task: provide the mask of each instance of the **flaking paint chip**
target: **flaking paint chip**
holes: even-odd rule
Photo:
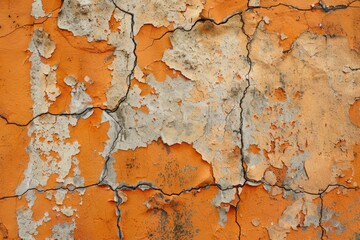
[[[27,0],[17,4],[10,0],[4,0],[0,13],[0,85],[2,92],[0,102],[0,239],[246,239],[358,239],[360,211],[358,188],[360,163],[359,129],[360,125],[360,47],[359,2],[334,0],[324,3],[315,1],[229,0],[143,0],[71,0],[57,1]]]

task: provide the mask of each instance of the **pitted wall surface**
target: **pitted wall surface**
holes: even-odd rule
[[[360,0],[248,0],[172,0],[168,1],[100,0],[3,0],[0,4],[0,239],[272,239],[360,239],[360,88]]]

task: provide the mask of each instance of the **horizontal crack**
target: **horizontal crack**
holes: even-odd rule
[[[276,8],[282,6],[297,10],[298,11],[304,11],[321,10],[326,13],[328,12],[350,8],[359,8],[356,6],[352,6],[353,3],[358,2],[360,1],[358,0],[354,0],[350,2],[347,4],[333,5],[335,6],[329,5],[324,4],[321,0],[316,4],[311,5],[309,8],[302,8],[287,4],[283,3],[279,3],[275,5],[267,6],[249,6],[248,4],[248,9],[271,9]]]
[[[51,18],[55,18],[56,17],[51,17],[51,14],[57,10],[61,8],[59,7],[55,8],[55,9],[50,11],[49,14],[47,14],[42,21],[36,22],[35,21],[32,23],[25,24],[17,27],[11,31],[5,34],[1,35],[0,34],[0,38],[3,38],[8,36],[13,33],[19,29],[28,27],[32,27],[36,25],[40,25],[44,23],[49,19]]]
[[[152,39],[152,43],[149,45],[140,50],[140,51],[144,51],[152,46],[153,46],[154,42],[160,40],[166,35],[170,33],[172,33],[178,30],[184,31],[187,32],[191,31],[199,21],[201,23],[208,21],[209,21],[217,25],[221,25],[227,23],[231,18],[235,16],[240,15],[244,12],[255,9],[271,9],[283,6],[286,7],[294,9],[300,11],[311,11],[315,9],[319,9],[325,11],[323,12],[328,12],[349,8],[359,8],[356,6],[352,6],[353,3],[358,2],[360,1],[360,0],[353,0],[353,1],[345,5],[341,5],[329,6],[325,5],[321,0],[318,4],[318,5],[311,6],[310,8],[300,8],[292,5],[281,3],[275,5],[267,6],[249,6],[245,9],[241,11],[238,11],[226,17],[225,20],[221,21],[222,22],[217,22],[213,19],[208,17],[204,17],[197,19],[193,25],[188,29],[186,29],[182,27],[178,27],[174,29],[164,32],[160,37],[154,38]]]
[[[158,38],[154,38],[152,44],[145,48],[145,49],[153,45],[154,41],[160,40],[166,35],[174,32],[178,30],[188,32],[192,30],[198,23],[203,23],[209,21],[216,25],[221,25],[225,24],[232,18],[236,16],[240,16],[246,11],[253,9],[270,9],[275,8],[280,6],[284,6],[295,9],[299,11],[311,11],[315,9],[321,9],[326,12],[344,9],[351,7],[357,7],[351,5],[360,0],[354,0],[349,3],[345,5],[327,6],[321,1],[316,5],[309,8],[298,8],[294,6],[282,3],[266,7],[262,6],[253,6],[255,7],[248,6],[248,8],[243,11],[234,13],[221,22],[217,22],[211,18],[200,18],[196,20],[192,26],[188,29],[181,27],[176,28],[165,32]],[[134,64],[130,74],[128,75],[127,80],[129,88],[127,90],[125,96],[120,99],[114,108],[110,109],[101,107],[93,107],[87,108],[80,112],[72,113],[56,113],[46,112],[36,115],[32,119],[25,123],[19,123],[10,121],[4,116],[0,114],[0,118],[4,119],[8,125],[15,125],[21,127],[26,127],[37,118],[45,115],[60,116],[81,116],[92,110],[98,109],[110,113],[116,112],[121,104],[121,103],[125,101],[129,92],[130,88],[130,83],[133,76],[137,61],[136,48],[137,44],[135,40],[134,35],[133,29],[135,22],[134,18],[134,14],[122,9],[112,0],[112,1],[116,8],[125,13],[130,15],[132,20],[132,25],[131,38],[135,46],[133,53],[135,57]],[[29,24],[24,25],[18,28],[44,23],[49,17],[41,22]],[[356,71],[359,69],[355,68],[350,70]],[[51,11],[51,12],[56,11],[59,7]],[[6,36],[4,35],[0,37],[0,38]],[[286,51],[283,53],[287,53]]]
[[[296,194],[306,194],[319,196],[321,200],[321,212],[319,222],[322,232],[321,239],[327,233],[322,225],[323,203],[323,195],[332,187],[340,187],[351,190],[358,190],[358,187],[348,187],[341,184],[330,184],[324,189],[318,192],[310,192],[300,189],[293,189],[282,185],[270,184],[264,181],[258,181],[248,178],[245,168],[246,169],[244,158],[243,145],[243,109],[242,104],[250,84],[250,75],[252,68],[252,62],[250,54],[252,38],[248,35],[244,29],[245,22],[242,16],[243,12],[237,12],[229,16],[223,21],[218,23],[214,19],[208,18],[200,18],[188,29],[181,27],[167,31],[158,38],[154,38],[152,44],[156,41],[161,39],[167,34],[180,30],[180,31],[189,32],[199,23],[209,21],[216,25],[226,24],[230,19],[236,16],[240,16],[243,24],[242,29],[248,40],[246,47],[248,52],[247,56],[247,60],[249,64],[249,70],[246,76],[247,85],[245,89],[239,105],[241,109],[240,115],[241,119],[240,124],[241,124],[239,132],[241,136],[241,160],[245,182],[241,184],[232,185],[224,188],[219,184],[210,184],[184,189],[179,192],[175,192],[169,193],[160,188],[155,187],[150,183],[140,183],[136,185],[128,185],[126,184],[120,185],[115,188],[108,184],[104,183],[108,173],[108,165],[111,155],[115,148],[118,139],[121,133],[121,124],[114,119],[119,124],[120,128],[110,148],[109,152],[105,158],[103,174],[100,181],[96,183],[84,186],[70,187],[62,187],[45,189],[29,188],[23,194],[0,197],[1,200],[21,197],[29,191],[33,190],[41,193],[49,191],[64,190],[72,192],[79,190],[97,186],[106,186],[114,192],[117,200],[116,207],[118,215],[117,226],[119,233],[120,240],[123,236],[120,225],[121,213],[119,206],[122,202],[121,198],[117,192],[121,190],[152,189],[158,191],[167,196],[178,196],[192,191],[196,191],[212,187],[217,187],[220,191],[224,191],[241,188],[248,184],[264,185],[272,187],[278,187],[286,191],[290,191]],[[133,28],[135,23],[134,14],[119,8],[113,0],[113,3],[117,9],[131,16],[131,38],[134,44],[134,48],[133,52],[135,59],[130,73],[126,78],[128,86],[125,96],[120,99],[115,107],[111,109],[99,107],[93,107],[87,108],[80,112],[74,113],[59,113],[57,114],[49,112],[42,113],[34,117],[28,122],[23,124],[9,121],[5,116],[0,116],[8,124],[12,124],[21,127],[26,127],[37,118],[45,115],[60,116],[82,116],[91,111],[97,109],[111,113],[116,112],[120,106],[127,98],[130,89],[131,81],[134,75],[134,71],[137,64],[137,58],[136,51],[137,45],[134,36]],[[261,8],[268,9],[284,6],[295,9],[299,11],[311,11],[315,9],[319,9],[326,12],[349,8],[353,3],[359,0],[355,0],[346,5],[326,6],[322,1],[308,9],[297,8],[297,7],[280,3],[276,5],[267,7],[248,7],[245,11]],[[240,195],[237,190],[237,194],[239,199],[236,204],[236,212],[238,211],[240,202]],[[239,228],[239,240],[241,235],[241,227],[238,221],[236,213],[236,223]],[[44,23],[49,17],[42,22],[24,25],[18,28]],[[4,37],[19,29],[17,28],[6,35],[0,37]],[[357,68],[349,68],[353,71],[360,70]],[[261,21],[259,21],[257,27],[258,27]]]
[[[97,186],[105,186],[109,187],[112,191],[125,190],[150,189],[159,191],[163,194],[167,196],[179,196],[185,193],[205,189],[212,187],[217,187],[221,191],[226,191],[244,187],[247,186],[252,187],[254,186],[265,185],[269,187],[278,187],[288,192],[292,192],[295,194],[306,194],[310,195],[319,196],[319,197],[327,192],[329,188],[333,187],[337,187],[342,188],[349,190],[359,190],[359,187],[350,187],[340,184],[330,184],[324,189],[318,192],[311,192],[303,190],[289,188],[285,186],[275,184],[271,184],[264,181],[257,181],[247,180],[241,184],[230,185],[227,187],[223,187],[219,184],[216,183],[203,185],[194,187],[190,187],[182,190],[178,192],[167,192],[162,189],[157,187],[150,183],[140,183],[135,185],[121,184],[114,189],[110,184],[104,183],[102,179],[99,182],[83,186],[71,187],[61,187],[45,189],[31,188],[28,189],[21,194],[12,195],[0,197],[0,200],[11,198],[16,198],[21,197],[29,191],[33,190],[42,193],[49,191],[64,190],[71,192],[78,190],[84,189]]]

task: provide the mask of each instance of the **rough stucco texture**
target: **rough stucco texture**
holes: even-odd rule
[[[272,239],[360,239],[360,77],[360,0],[338,0],[195,0],[52,0],[1,0],[0,8],[0,239],[185,239]]]

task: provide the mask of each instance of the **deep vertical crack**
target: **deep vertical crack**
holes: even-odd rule
[[[319,225],[321,229],[321,235],[320,239],[323,240],[326,235],[326,230],[323,226],[322,224],[323,220],[324,208],[324,204],[323,199],[325,192],[323,193],[321,193],[319,197],[320,197],[320,201],[321,205],[320,206],[320,210]]]
[[[131,24],[130,37],[134,45],[133,51],[134,59],[133,65],[130,73],[127,77],[127,84],[128,86],[126,94],[124,98],[119,101],[114,110],[107,111],[109,114],[118,110],[120,106],[126,99],[130,90],[131,84],[131,82],[133,78],[135,69],[137,65],[137,56],[136,54],[137,44],[135,40],[134,30],[135,22],[135,18],[134,14],[121,8],[116,4],[114,0],[111,0],[115,7],[117,9],[125,14],[130,16],[131,18]],[[123,239],[123,235],[120,224],[121,216],[120,204],[122,203],[122,200],[119,195],[117,189],[114,190],[117,199],[116,206],[118,216],[117,221],[118,235],[119,239]],[[108,158],[105,165],[105,169],[104,170],[106,171],[103,179],[105,179],[108,172],[108,165],[107,165],[111,157],[111,155],[115,148],[118,139],[121,134],[122,128],[121,129],[121,124],[117,122],[118,123],[120,128],[118,133],[109,152]]]
[[[244,90],[243,89],[243,94],[241,98],[239,103],[240,113],[240,126],[238,131],[240,135],[240,149],[241,155],[240,159],[242,167],[242,173],[244,178],[247,182],[251,182],[257,184],[261,183],[261,182],[251,179],[247,176],[247,172],[246,170],[247,168],[245,160],[244,137],[244,101],[246,97],[249,87],[250,89],[251,83],[251,77],[250,75],[252,70],[253,64],[253,62],[250,55],[251,55],[251,45],[254,38],[247,33],[245,29],[245,21],[242,13],[241,15],[240,13],[240,19],[242,23],[242,27],[241,28],[244,35],[246,36],[247,40],[246,46],[247,54],[246,58],[248,65],[249,63],[249,67],[248,71],[245,76],[245,80],[247,84]],[[258,28],[263,21],[264,20],[260,20],[257,24],[255,28],[254,35],[255,35]]]
[[[121,217],[121,213],[120,206],[122,202],[122,198],[120,197],[119,193],[116,188],[114,191],[114,192],[116,200],[116,205],[117,219],[117,223],[118,235],[119,239],[123,239],[123,235],[122,230],[120,224]]]
[[[242,229],[240,224],[238,220],[239,213],[240,203],[240,195],[239,188],[237,188],[236,191],[236,195],[238,196],[238,200],[235,207],[235,221],[238,227],[239,231],[238,236],[238,240],[240,240],[241,239]]]
[[[240,100],[239,106],[240,108],[240,124],[239,128],[240,140],[240,149],[241,155],[240,159],[242,166],[242,173],[245,180],[247,181],[249,180],[247,176],[246,169],[244,146],[244,142],[243,131],[244,133],[243,127],[244,115],[243,117],[244,111],[243,103],[246,96],[246,94],[250,86],[250,73],[252,69],[252,61],[250,55],[251,41],[251,37],[246,33],[245,28],[245,22],[242,14],[241,13],[240,18],[240,19],[242,23],[242,27],[241,28],[244,35],[246,36],[247,40],[246,46],[247,54],[246,58],[247,62],[249,65],[249,69],[245,76],[245,80],[247,84],[243,92],[243,94]]]
[[[196,24],[200,22],[210,21],[215,24],[219,25],[227,23],[231,18],[237,15],[242,16],[242,13],[252,9],[271,9],[276,8],[282,6],[288,7],[294,9],[298,11],[312,11],[315,9],[319,9],[325,12],[329,12],[341,10],[349,8],[360,8],[359,6],[351,6],[355,3],[360,1],[358,0],[354,0],[345,5],[340,5],[328,6],[320,0],[317,4],[308,8],[300,8],[292,5],[281,3],[265,7],[263,6],[249,6],[242,12],[236,12],[226,17],[224,21],[218,22],[211,18],[200,18],[196,20],[189,30],[182,27],[179,27],[172,30],[167,31],[162,35],[158,38],[154,38],[153,41],[159,40],[167,34],[174,32],[178,30],[187,31],[191,31]],[[15,122],[11,121],[4,115],[0,115],[0,118],[4,119],[7,124],[22,127],[28,126],[31,123],[36,119],[44,115],[61,116],[82,116],[91,111],[95,109],[99,109],[108,113],[112,113],[117,111],[122,102],[126,100],[129,89],[128,89],[124,97],[121,98],[114,108],[94,107],[89,107],[85,109],[80,112],[68,113],[60,113],[44,112],[37,115],[28,121],[24,123]],[[115,7],[122,12],[126,14],[131,16],[131,38],[133,42],[135,47],[133,51],[134,56],[135,56],[133,68],[127,78],[128,83],[130,83],[132,79],[136,65],[137,61],[137,56],[135,52],[137,47],[137,45],[134,36],[134,14],[121,8],[116,4],[114,0],[111,0]],[[15,29],[14,31],[20,28],[34,25],[41,24],[51,17],[47,16],[46,19],[40,22],[35,22],[30,24],[26,24]],[[12,33],[12,31],[0,37],[4,37]],[[59,7],[58,8],[51,11],[56,11]],[[243,33],[248,36],[245,32]]]
[[[130,73],[127,77],[127,81],[128,87],[126,94],[118,103],[113,109],[105,109],[108,113],[112,113],[117,111],[119,107],[126,99],[130,90],[131,84],[131,82],[133,78],[135,69],[137,65],[137,56],[136,52],[137,48],[137,44],[135,38],[134,30],[135,22],[135,18],[134,14],[121,8],[116,4],[114,0],[111,0],[115,7],[117,9],[125,14],[130,16],[131,18],[131,24],[130,37],[134,45],[133,51],[134,59],[133,65]]]
[[[197,23],[201,22],[210,21],[217,25],[225,24],[228,20],[237,15],[240,15],[242,24],[242,33],[246,36],[247,40],[246,46],[247,52],[246,60],[249,65],[249,69],[245,77],[245,79],[247,84],[244,90],[239,104],[240,110],[240,127],[239,129],[241,149],[241,161],[243,176],[246,181],[242,184],[236,185],[229,187],[237,189],[236,193],[238,197],[238,200],[236,204],[236,210],[235,221],[239,228],[239,234],[238,239],[241,239],[241,227],[238,221],[238,213],[240,206],[240,194],[238,189],[239,185],[243,186],[248,182],[258,184],[262,184],[270,186],[276,186],[281,188],[285,191],[291,191],[295,193],[302,193],[314,195],[318,195],[321,200],[319,223],[322,231],[321,238],[322,240],[326,235],[326,230],[322,225],[324,209],[323,197],[328,188],[337,184],[330,185],[320,193],[314,193],[288,188],[284,186],[271,185],[263,181],[256,181],[247,177],[245,157],[243,132],[244,134],[244,113],[245,109],[244,102],[247,92],[251,85],[251,73],[253,65],[253,62],[251,58],[251,44],[254,38],[247,34],[245,28],[245,22],[243,18],[243,12],[239,13],[235,13],[222,22],[218,23],[211,19],[199,19],[194,23],[190,29],[178,28],[165,33],[159,38],[153,40],[155,41],[160,39],[166,34],[171,33],[177,30],[186,31],[191,31]],[[113,3],[117,9],[131,17],[131,29],[130,36],[134,44],[133,55],[134,53],[134,62],[130,73],[126,79],[128,86],[125,96],[121,98],[114,108],[112,109],[97,107],[86,108],[82,112],[76,113],[67,113],[55,114],[48,112],[40,114],[32,119],[26,124],[20,124],[8,121],[6,117],[0,115],[0,118],[4,119],[9,124],[13,124],[19,126],[26,126],[29,124],[36,118],[47,114],[59,116],[81,116],[95,109],[100,109],[107,112],[110,115],[118,110],[121,104],[127,99],[134,73],[135,68],[137,64],[137,59],[136,50],[137,46],[134,34],[134,25],[135,23],[134,14],[122,9],[112,0]],[[120,127],[114,140],[111,145],[109,152],[105,158],[103,174],[98,183],[80,187],[71,187],[65,188],[61,187],[43,190],[34,188],[31,188],[19,195],[0,197],[0,200],[15,197],[20,197],[28,191],[33,190],[40,192],[62,189],[70,191],[101,185],[107,185],[104,181],[108,173],[108,165],[112,154],[116,147],[117,142],[121,134],[122,129],[120,123],[114,119],[115,121]],[[164,193],[162,190],[146,184],[139,184],[135,186],[124,185],[115,189],[109,186],[114,192],[116,200],[116,210],[118,214],[117,223],[118,235],[121,240],[123,236],[120,225],[121,216],[120,205],[122,201],[121,197],[119,196],[118,189],[126,188],[127,189],[134,190],[145,186],[151,189],[155,189]],[[320,1],[319,3],[322,10],[326,12],[340,9],[344,9],[350,6],[354,1],[347,5],[327,6]],[[179,195],[193,190],[197,190],[211,186],[217,186],[221,190],[226,190],[215,184],[210,184],[205,186],[192,188],[176,193],[165,193],[165,195]],[[292,7],[300,11],[310,11],[314,8],[320,8],[316,6],[309,9],[301,9],[291,6]],[[290,5],[278,4],[277,7],[282,5],[290,7]],[[262,20],[260,20],[255,30],[256,31]],[[348,189],[358,189],[356,188],[352,188],[344,187]],[[359,70],[358,68],[354,68],[354,70]],[[277,6],[267,7],[270,8]]]
[[[113,141],[109,150],[108,154],[106,155],[103,170],[103,172],[100,179],[99,184],[103,183],[106,178],[108,173],[108,170],[109,166],[108,166],[110,159],[111,161],[111,156],[113,152],[114,151],[117,144],[117,140],[118,140],[121,134],[122,129],[119,123],[117,121],[115,122],[119,124],[119,130],[116,135],[116,136]]]

